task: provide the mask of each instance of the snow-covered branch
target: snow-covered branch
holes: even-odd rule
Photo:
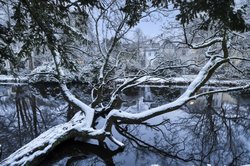
[[[221,37],[218,37],[214,38],[210,38],[206,40],[203,41],[203,42],[195,44],[189,44],[190,47],[194,49],[199,49],[208,47],[216,43],[224,41],[223,40],[223,38]]]
[[[97,116],[104,116],[104,115],[109,113],[111,110],[115,109],[115,104],[116,106],[117,102],[122,102],[120,101],[119,100],[119,96],[118,98],[119,93],[126,89],[137,86],[138,85],[146,81],[146,79],[139,80],[144,76],[138,76],[131,79],[128,79],[124,80],[124,81],[119,87],[115,89],[110,98],[110,100],[108,104],[99,112],[98,111]]]
[[[110,131],[113,123],[118,120],[123,122],[126,123],[139,123],[159,115],[175,110],[179,108],[192,99],[192,97],[197,91],[211,76],[216,69],[223,64],[227,62],[228,61],[219,57],[213,57],[208,61],[206,65],[202,68],[197,76],[188,87],[186,90],[179,98],[172,102],[143,112],[137,113],[133,113],[123,112],[119,110],[114,110],[109,113],[107,117],[106,122],[104,126],[101,130],[104,132],[106,131]]]
[[[211,36],[207,38],[202,41],[202,42],[194,44],[188,40],[188,36],[186,35],[188,35],[186,30],[186,26],[183,24],[182,26],[184,34],[183,33],[185,41],[183,44],[187,44],[190,48],[195,49],[200,49],[208,47],[214,45],[215,43],[219,43],[223,41],[223,37],[218,37],[216,36],[218,32],[216,32],[212,35],[209,35]],[[196,34],[194,30],[192,33],[193,36],[192,41],[193,39]]]
[[[230,92],[234,91],[245,90],[250,88],[250,83],[247,84],[243,86],[241,86],[230,88],[228,88],[216,90],[206,92],[195,95],[190,98],[192,100],[194,100],[200,97],[213,94],[218,93]]]

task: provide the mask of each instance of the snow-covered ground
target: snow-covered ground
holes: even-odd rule
[[[148,76],[145,76],[139,79],[138,78],[138,82],[142,82],[142,84],[159,86],[164,85],[170,85],[168,84],[175,85],[187,85],[191,83],[194,79],[196,75],[185,75],[178,77],[160,78]],[[49,81],[55,82],[56,79],[52,79],[51,76],[41,75],[43,76],[35,75],[37,76],[32,75],[28,76],[21,76],[5,75],[0,75],[0,83],[35,83],[36,81],[51,82]],[[249,82],[250,82],[250,80],[244,80],[246,79],[238,80],[224,80],[210,79],[206,84],[206,85],[213,86],[236,86],[243,85]],[[68,81],[79,81],[79,79],[77,80],[73,80],[76,78],[75,75],[69,74],[69,76],[65,79]],[[122,79],[116,79],[116,83],[122,83],[126,80]]]
[[[139,79],[138,82],[144,82],[144,84],[155,85],[166,85],[170,84],[177,85],[187,85],[191,83],[195,78],[195,75],[184,75],[180,77],[158,78],[149,76],[145,76]],[[243,85],[249,82],[250,82],[250,80],[221,80],[211,79],[205,84],[212,86],[236,86]],[[124,79],[118,79],[115,81],[119,84],[124,82]]]
[[[19,76],[15,77],[12,75],[0,75],[0,83],[27,83],[28,81],[28,77],[24,76]]]

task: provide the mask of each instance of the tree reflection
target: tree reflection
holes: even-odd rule
[[[69,146],[74,146],[73,151],[81,153],[72,154],[69,150],[71,148],[64,148],[68,151],[66,156],[71,158],[66,158],[66,163],[77,165],[100,165],[104,164],[109,165],[148,165],[152,164],[167,165],[203,165],[207,164],[218,165],[242,165],[250,162],[250,155],[248,145],[248,139],[250,135],[249,130],[250,123],[249,118],[249,105],[242,105],[238,99],[236,103],[231,103],[225,100],[217,101],[222,98],[217,95],[211,95],[198,100],[194,101],[175,113],[170,113],[165,116],[165,119],[161,124],[157,118],[145,123],[136,125],[122,125],[117,122],[114,131],[119,139],[123,141],[126,145],[123,153],[104,152],[113,145],[111,143],[106,146],[97,143],[90,148],[82,142],[78,144],[74,142]],[[237,95],[232,98],[236,99],[241,97]],[[103,156],[100,154],[113,154],[111,155]],[[57,151],[52,152],[57,154]],[[93,155],[88,155],[90,153]]]
[[[36,100],[34,96],[32,95],[30,96],[24,93],[25,89],[24,88],[19,86],[20,87],[16,87],[14,91],[16,93],[15,100],[16,110],[18,122],[18,131],[19,135],[23,135],[30,134],[31,138],[36,138],[34,137],[38,136],[38,124],[36,104]],[[19,136],[19,145],[22,146],[22,142],[25,142],[20,139],[23,138]]]
[[[53,151],[49,154],[47,156],[39,165],[47,165],[45,166],[51,165],[55,165],[60,164],[60,161],[65,164],[62,164],[67,166],[74,165],[82,165],[84,162],[81,160],[87,160],[88,164],[86,165],[97,165],[98,163],[103,165],[104,164],[111,166],[115,165],[113,159],[114,156],[118,153],[123,151],[124,150],[119,148],[115,150],[112,150],[105,146],[103,146],[87,143],[82,142],[82,141],[69,140],[60,145]],[[67,158],[66,159],[68,160],[61,160],[63,159]]]
[[[191,163],[195,165],[205,164],[220,165],[242,165],[250,162],[250,156],[248,144],[249,132],[249,127],[250,123],[249,118],[249,105],[240,106],[239,99],[236,104],[222,101],[219,107],[214,103],[219,97],[215,95],[210,95],[200,101],[194,101],[197,103],[190,105],[188,105],[184,108],[185,112],[180,111],[182,115],[176,120],[170,116],[170,118],[163,123],[157,125],[157,118],[154,122],[145,123],[139,126],[131,125],[122,126],[118,125],[116,128],[121,135],[127,138],[129,143],[132,146],[126,145],[126,146],[137,149],[137,157],[140,156],[140,159],[146,163],[150,163],[151,158],[148,160],[146,156],[154,154],[158,163],[164,165],[168,164],[175,165],[185,165],[185,163]],[[237,96],[238,99],[241,96]]]
[[[247,147],[247,143],[245,139],[249,137],[249,132],[246,132],[245,124],[249,124],[249,111],[247,111],[245,106],[243,107],[239,107],[239,101],[237,104],[231,103],[227,101],[221,101],[221,105],[216,105],[214,101],[215,101],[218,96],[214,95],[214,96],[211,95],[206,98],[206,106],[204,109],[200,109],[196,110],[196,114],[191,114],[190,119],[182,119],[188,125],[189,131],[196,137],[193,137],[193,141],[197,146],[197,148],[193,148],[193,150],[198,150],[202,163],[211,163],[215,165],[237,165],[249,163],[249,153]],[[200,107],[189,107],[189,111],[195,109]],[[238,98],[241,96],[237,96]]]
[[[250,103],[247,97],[241,98],[240,94],[215,94],[192,101],[180,110],[166,114],[163,121],[157,117],[151,120],[141,124],[131,125],[122,125],[117,121],[112,133],[126,144],[124,151],[116,147],[113,143],[93,142],[90,140],[69,140],[58,146],[50,153],[45,156],[38,165],[148,165],[152,164],[165,165],[203,165],[207,164],[218,165],[241,165],[250,163],[249,140],[250,132],[250,117],[249,113]],[[1,104],[0,125],[1,130],[0,139],[3,146],[3,158],[16,149],[17,145],[20,146],[30,140],[48,127],[52,126],[58,123],[62,120],[67,121],[78,109],[63,101],[61,96],[58,94],[49,95],[46,91],[45,95],[39,95],[39,90],[35,88],[30,89],[26,86],[16,86],[10,89],[10,94],[0,100]],[[155,100],[149,104],[153,105],[161,102],[161,100],[169,101],[180,93],[180,89],[176,89],[169,91],[169,88],[163,89],[152,88],[151,93]],[[137,102],[138,98],[144,97],[141,87],[129,97],[129,93],[121,95],[124,102],[123,107],[128,107],[138,112],[136,104],[142,104],[147,105],[148,100],[142,100]],[[76,94],[87,100],[87,97],[80,93]],[[46,104],[46,108],[41,106]]]
[[[44,98],[36,93],[34,93],[34,88],[27,86],[15,85],[17,86],[2,86],[0,87],[2,95],[0,98],[0,125],[1,131],[0,138],[3,151],[3,155],[2,158],[6,157],[9,154],[32,139],[38,136],[41,132],[45,131],[49,127],[55,125],[59,122],[60,118],[56,118],[64,112],[63,105],[63,101],[53,102],[56,99],[50,98],[49,100],[53,101],[48,103],[48,97]]]

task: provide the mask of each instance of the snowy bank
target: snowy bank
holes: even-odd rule
[[[12,75],[0,75],[0,83],[28,83],[29,78],[25,76],[19,76],[15,77]]]
[[[144,82],[141,84],[146,85],[153,85],[157,86],[168,85],[188,85],[193,81],[195,77],[192,75],[184,75],[180,77],[162,78],[160,78],[148,76],[145,76],[137,80],[137,82]],[[238,86],[243,85],[248,82],[250,82],[250,80],[222,80],[210,79],[206,84],[206,85],[213,86]],[[116,79],[116,83],[119,84],[123,83],[124,81],[124,79]]]
[[[179,85],[184,86],[188,85],[193,81],[194,77],[193,75],[185,75],[180,77],[162,78],[153,77],[149,76],[145,76],[137,80],[137,82],[142,84],[145,85],[159,86],[170,85]],[[44,73],[35,74],[33,73],[27,76],[18,76],[14,77],[13,75],[0,75],[0,83],[26,83],[51,82],[57,82],[57,81],[54,76],[54,74]],[[250,81],[250,80],[224,80],[210,79],[206,84],[206,85],[213,86],[227,86],[229,87],[234,86],[238,86],[243,85]],[[81,76],[72,74],[68,74],[65,78],[66,82],[81,82],[85,80],[81,79],[80,80]],[[117,79],[114,81],[118,84],[120,84],[124,83],[125,79],[121,78],[123,79]]]

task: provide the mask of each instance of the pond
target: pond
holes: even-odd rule
[[[200,98],[187,104],[177,111],[170,112],[161,117],[157,117],[139,125],[118,125],[113,130],[115,136],[125,144],[125,150],[118,149],[115,145],[107,141],[106,145],[99,145],[93,140],[85,140],[84,142],[80,139],[70,140],[59,146],[45,158],[42,161],[40,165],[76,165],[119,165],[123,166],[127,165],[131,166],[136,165],[204,165],[208,164],[217,165],[239,165],[250,164],[250,96],[237,92],[231,93],[220,93]],[[0,143],[2,146],[1,160],[5,158],[20,147],[34,138],[47,129],[58,124],[68,121],[77,110],[66,102],[63,98],[58,87],[55,85],[46,86],[38,85],[34,86],[24,85],[0,85]],[[140,112],[174,100],[185,90],[185,87],[156,87],[142,86],[126,90],[121,96],[122,102],[120,109],[130,112]],[[87,103],[90,102],[89,90],[79,85],[70,86],[74,94]],[[208,87],[201,90],[206,91],[213,89]]]

